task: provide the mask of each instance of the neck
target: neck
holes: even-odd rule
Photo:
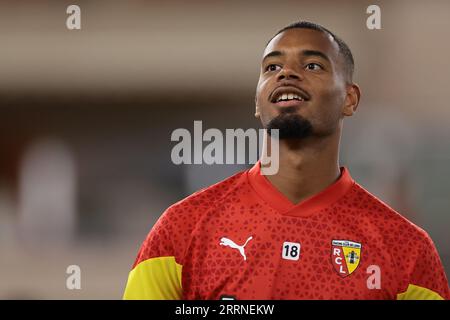
[[[340,177],[339,160],[339,152],[340,130],[337,130],[335,134],[325,137],[318,138],[312,137],[301,141],[295,140],[279,140],[279,171],[275,174],[266,176],[271,183],[276,188],[293,203],[296,204],[318,193],[336,181]],[[265,142],[269,144],[270,138]]]

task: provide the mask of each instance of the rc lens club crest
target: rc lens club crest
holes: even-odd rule
[[[345,240],[332,240],[332,248],[331,257],[333,266],[336,271],[341,277],[345,277],[349,275],[355,271],[358,266],[360,261],[362,245],[356,242]]]

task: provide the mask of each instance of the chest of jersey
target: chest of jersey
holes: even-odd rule
[[[305,218],[281,215],[261,210],[255,205],[247,209],[239,208],[209,215],[197,225],[197,229],[192,234],[183,265],[182,279],[185,299],[219,299],[225,297],[232,297],[236,299],[395,299],[395,266],[393,259],[376,230],[376,226],[369,226],[362,221],[358,224],[357,220],[342,221],[342,216],[330,211],[325,211],[317,215]]]

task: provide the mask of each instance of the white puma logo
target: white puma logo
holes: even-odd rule
[[[246,260],[246,256],[244,250],[244,248],[247,244],[253,237],[251,235],[242,246],[237,245],[236,243],[229,239],[225,237],[222,237],[220,240],[220,245],[224,246],[228,246],[235,249],[238,249],[241,255],[243,256],[244,260]]]

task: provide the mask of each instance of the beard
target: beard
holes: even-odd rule
[[[274,118],[270,120],[266,127],[268,134],[271,135],[271,129],[279,129],[279,139],[303,139],[312,136],[313,132],[313,128],[311,122],[303,117],[293,112],[293,110],[287,108]]]

